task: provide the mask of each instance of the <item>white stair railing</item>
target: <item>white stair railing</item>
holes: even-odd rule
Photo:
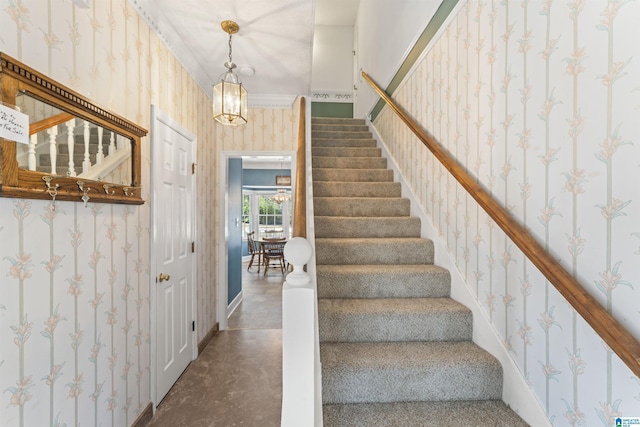
[[[116,151],[115,140],[115,134],[112,132],[111,132],[109,145],[108,150],[108,154],[109,156],[113,155]]]
[[[83,126],[83,132],[84,152],[84,156],[82,170],[83,168],[83,174],[87,174],[91,166],[89,150],[90,140],[90,124],[88,121],[84,121]]]
[[[96,154],[96,165],[100,165],[104,159],[103,142],[103,133],[104,129],[100,126],[98,129],[98,150]]]
[[[49,150],[50,159],[51,167],[50,172],[53,176],[57,174],[57,169],[56,165],[57,161],[57,144],[56,139],[58,132],[57,126],[55,126],[50,128],[46,131],[48,136]]]
[[[79,176],[83,178],[96,180],[113,179],[118,183],[129,183],[132,169],[129,159],[132,152],[131,142],[125,137],[109,131],[108,155],[104,154],[105,145],[103,139],[105,129],[85,120],[80,120],[80,126],[76,126],[77,122],[75,118],[53,126],[30,136],[28,145],[18,151],[17,158],[20,167],[33,171],[46,169],[46,173],[57,174],[62,168],[67,176]],[[76,171],[75,154],[76,135],[81,135],[84,149],[81,174]],[[66,143],[69,157],[68,165],[58,165],[58,147]],[[97,138],[97,151],[95,155],[95,163],[91,163],[91,140],[92,128],[96,128]],[[40,156],[48,154],[50,166],[40,162]]]
[[[74,157],[74,150],[75,140],[74,136],[75,126],[75,119],[71,119],[65,123],[67,130],[67,146],[69,158],[68,165],[68,176],[76,176],[77,174],[75,170]]]
[[[36,170],[36,147],[38,143],[38,136],[37,134],[33,134],[30,136],[30,140],[28,148],[28,169],[31,170]]]

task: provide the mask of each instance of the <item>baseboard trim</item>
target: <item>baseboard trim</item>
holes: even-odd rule
[[[209,343],[217,333],[219,330],[219,324],[217,321],[212,328],[207,332],[203,338],[198,344],[198,356],[202,353],[204,349]]]
[[[153,415],[153,407],[152,402],[149,402],[143,411],[139,415],[130,427],[147,427],[150,423],[152,419]]]

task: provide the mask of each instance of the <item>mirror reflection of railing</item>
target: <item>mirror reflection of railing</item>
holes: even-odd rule
[[[127,185],[132,183],[131,141],[125,137],[86,120],[80,119],[25,94],[17,97],[19,109],[30,117],[30,144],[18,146],[16,151],[19,167],[34,171],[66,176],[83,178]]]
[[[141,139],[147,134],[146,130],[114,112],[105,109],[91,100],[0,51],[0,102],[4,107],[17,109],[25,115],[15,115],[19,121],[16,135],[30,134],[31,138],[0,137],[0,197],[70,201],[87,203],[87,197],[94,203],[142,204]],[[24,116],[29,119],[29,131],[25,129]]]

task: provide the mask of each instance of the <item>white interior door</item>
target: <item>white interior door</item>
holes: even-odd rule
[[[195,319],[193,258],[192,249],[194,219],[193,221],[194,188],[192,172],[194,137],[186,132],[177,124],[153,108],[152,113],[152,132],[153,198],[155,279],[155,314],[156,404],[160,402],[194,357],[195,340],[194,323]]]

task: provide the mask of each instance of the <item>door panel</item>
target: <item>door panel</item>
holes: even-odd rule
[[[154,154],[152,164],[163,165],[154,170],[154,215],[156,259],[156,355],[156,403],[160,402],[193,358],[194,349],[192,323],[194,319],[193,307],[194,289],[192,270],[193,255],[190,249],[193,225],[193,182],[191,174],[192,152],[191,140],[169,120],[154,119],[153,138]]]

